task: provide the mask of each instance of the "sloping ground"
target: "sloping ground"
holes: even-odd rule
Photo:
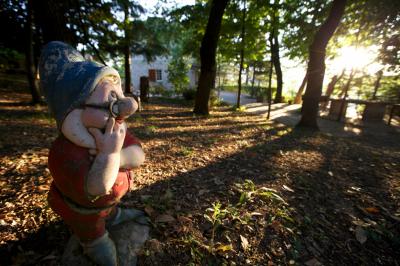
[[[400,146],[398,133],[390,133],[384,138],[363,135],[345,138],[295,129],[281,124],[269,123],[263,117],[242,113],[235,113],[223,108],[215,109],[209,119],[194,117],[189,108],[181,105],[153,100],[142,113],[130,119],[130,130],[142,139],[147,158],[145,164],[136,171],[136,189],[124,198],[122,205],[144,209],[153,220],[152,240],[148,241],[139,258],[139,265],[295,265],[398,265],[400,256]],[[2,264],[35,264],[54,265],[58,263],[69,233],[65,225],[47,206],[46,195],[51,179],[46,166],[48,149],[57,134],[54,121],[46,115],[44,107],[32,107],[17,102],[29,100],[28,95],[0,91],[5,97],[0,100],[0,245]]]
[[[391,123],[392,124],[388,126],[389,114],[386,114],[384,120],[372,122],[363,122],[360,115],[354,114],[347,117],[345,122],[341,121],[339,122],[335,119],[329,118],[328,111],[326,110],[320,112],[320,117],[318,119],[318,124],[321,131],[330,135],[345,137],[348,136],[358,136],[363,135],[367,137],[372,135],[376,137],[384,138],[388,135],[392,135],[396,132],[400,133],[400,122],[398,116],[393,116]],[[300,121],[301,115],[301,104],[276,103],[271,105],[270,120],[271,120],[293,127]],[[246,113],[255,114],[267,117],[268,111],[268,104],[264,103],[251,103],[243,105]]]

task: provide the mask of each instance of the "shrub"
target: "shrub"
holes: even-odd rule
[[[197,90],[193,89],[188,88],[188,89],[183,90],[182,95],[185,100],[193,100],[195,99],[196,91]]]
[[[190,68],[188,62],[181,56],[174,56],[170,62],[168,66],[168,78],[170,82],[173,86],[176,94],[180,94],[188,87],[190,82],[189,78],[187,74]]]

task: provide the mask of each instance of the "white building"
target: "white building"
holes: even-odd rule
[[[140,88],[140,77],[145,76],[149,78],[150,83],[157,83],[169,90],[173,90],[173,85],[169,82],[168,75],[168,67],[171,57],[157,57],[153,62],[147,62],[144,56],[133,55],[131,62],[131,74],[134,91],[138,91]],[[193,88],[197,87],[197,84],[199,76],[199,67],[195,64],[193,64],[187,74],[189,78],[190,82],[189,87]]]

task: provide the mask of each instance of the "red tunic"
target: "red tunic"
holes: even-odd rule
[[[123,195],[129,190],[130,184],[130,173],[129,169],[120,169],[116,180],[110,194],[101,197],[93,201],[87,193],[86,181],[87,175],[91,167],[92,163],[88,149],[83,147],[78,146],[71,142],[62,135],[60,135],[55,141],[51,147],[48,160],[49,168],[53,178],[55,186],[61,193],[61,194],[77,204],[86,207],[104,207],[112,205],[118,202]],[[140,145],[140,141],[127,132],[124,141],[123,148],[136,144]]]
[[[105,231],[105,220],[113,211],[115,205],[129,189],[130,185],[131,171],[128,169],[120,169],[116,180],[113,186],[110,194],[97,198],[95,201],[88,196],[86,186],[86,178],[91,166],[92,162],[87,148],[80,147],[74,144],[61,135],[56,140],[51,147],[49,157],[49,168],[53,178],[53,182],[48,197],[49,204],[54,211],[62,217],[72,230],[82,241],[95,239],[103,235]],[[124,141],[123,148],[133,145],[140,145],[139,140],[127,132]]]

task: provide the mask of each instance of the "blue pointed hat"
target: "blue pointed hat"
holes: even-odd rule
[[[39,62],[39,67],[40,83],[42,91],[47,101],[50,111],[56,119],[58,129],[60,129],[65,118],[70,111],[84,103],[87,98],[91,93],[102,78],[106,76],[114,76],[121,85],[120,77],[117,71],[111,67],[105,66],[93,61],[86,60],[79,52],[69,45],[59,41],[55,41],[49,43],[43,48]]]

